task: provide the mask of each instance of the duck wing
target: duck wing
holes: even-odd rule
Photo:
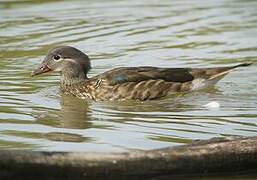
[[[243,63],[235,66],[224,67],[210,68],[164,68],[147,66],[139,67],[122,67],[111,70],[97,76],[97,78],[101,78],[107,82],[111,85],[115,85],[124,83],[129,82],[139,82],[149,80],[162,80],[168,82],[174,82],[183,83],[192,81],[196,79],[213,80],[217,80],[217,81],[223,77],[233,69],[242,66],[247,66],[252,63]]]
[[[190,73],[189,69],[183,68],[161,68],[155,67],[146,66],[142,67],[123,67],[114,69],[106,72],[100,75],[100,78],[106,80],[110,83],[108,84],[114,85],[129,82],[139,82],[149,80],[154,80],[161,79],[168,82],[185,82],[193,80],[193,76]]]

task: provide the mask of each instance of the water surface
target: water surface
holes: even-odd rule
[[[22,149],[52,151],[101,151],[105,152],[126,151],[133,149],[146,150],[189,143],[197,139],[208,139],[213,137],[230,136],[252,136],[257,135],[257,90],[256,86],[257,78],[256,65],[245,68],[238,68],[227,76],[213,88],[203,91],[180,95],[160,100],[141,102],[134,101],[118,102],[96,102],[80,100],[76,98],[62,95],[59,91],[59,75],[54,73],[47,76],[31,78],[30,73],[41,61],[48,49],[60,45],[69,45],[77,47],[87,53],[91,58],[93,68],[90,72],[89,77],[116,67],[147,65],[163,67],[207,67],[224,66],[249,61],[257,62],[257,2],[243,0],[225,1],[171,1],[167,0],[157,1],[152,0],[108,1],[101,0],[95,1],[36,1],[30,0],[24,1],[0,0],[0,149]],[[202,106],[212,101],[220,102],[220,109],[208,110]]]

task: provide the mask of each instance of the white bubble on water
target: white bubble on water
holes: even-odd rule
[[[219,109],[220,108],[220,104],[218,102],[214,101],[208,103],[202,106],[205,107],[208,109]]]

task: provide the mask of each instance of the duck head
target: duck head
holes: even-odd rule
[[[86,54],[79,50],[73,47],[67,46],[60,46],[49,50],[49,51],[44,59],[40,65],[37,69],[33,71],[31,75],[34,76],[45,73],[53,71],[58,72],[60,72],[61,76],[61,84],[69,85],[75,83],[82,81],[86,79],[87,79],[87,74],[91,67],[89,58]]]

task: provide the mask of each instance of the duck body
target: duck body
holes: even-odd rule
[[[148,100],[157,99],[174,93],[186,91],[190,90],[189,82],[185,82],[183,83],[179,82],[175,82],[169,81],[164,78],[158,77],[146,76],[145,73],[149,73],[149,70],[165,70],[161,68],[147,67],[138,67],[130,68],[123,67],[111,70],[99,75],[81,82],[75,84],[69,85],[61,85],[61,89],[63,93],[73,95],[80,98],[85,99],[91,99],[96,101],[117,100]]]
[[[91,78],[87,78],[87,73],[90,68],[89,58],[82,52],[75,48],[67,46],[61,46],[49,51],[48,54],[38,69],[37,69],[31,74],[34,75],[41,74],[53,70],[61,72],[61,91],[66,94],[72,95],[84,99],[91,99],[97,101],[120,100],[151,100],[161,98],[176,93],[187,92],[204,88],[215,84],[233,69],[242,66],[247,66],[252,63],[243,63],[235,66],[211,68],[164,68],[147,66],[139,67],[122,67],[113,69]]]
[[[142,100],[140,101],[157,99],[177,93],[186,92],[202,89],[207,87],[213,85],[226,75],[229,71],[235,67],[206,68],[169,68],[147,67],[120,67],[122,68],[117,68],[75,84],[67,85],[61,85],[61,89],[63,93],[72,95],[84,99],[91,99],[96,101],[119,100]],[[241,67],[244,64],[240,64]]]

